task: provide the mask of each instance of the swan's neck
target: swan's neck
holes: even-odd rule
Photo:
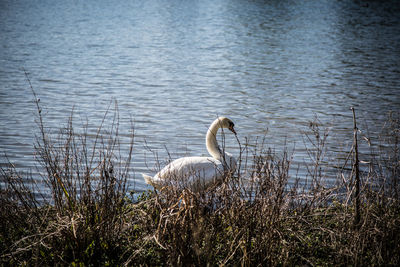
[[[222,152],[221,152],[216,138],[218,130],[220,127],[220,122],[218,119],[213,122],[208,130],[206,137],[206,146],[209,153],[214,159],[221,160],[222,156]]]

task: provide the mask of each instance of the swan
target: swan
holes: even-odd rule
[[[206,137],[206,146],[209,153],[212,157],[201,157],[197,156],[187,157],[183,157],[175,160],[166,166],[153,177],[145,174],[142,174],[146,183],[157,189],[160,189],[165,186],[173,184],[171,185],[178,187],[190,188],[191,190],[196,192],[204,190],[210,186],[219,182],[222,181],[225,171],[234,172],[236,168],[236,160],[231,154],[221,150],[216,139],[217,133],[220,128],[226,128],[236,135],[233,122],[229,119],[225,117],[219,117],[212,123],[207,132]]]

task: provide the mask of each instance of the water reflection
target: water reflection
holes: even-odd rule
[[[183,1],[136,0],[132,1],[116,1],[111,4],[107,1],[1,1],[0,6],[0,62],[0,149],[21,168],[34,167],[32,146],[36,132],[32,97],[21,67],[27,70],[44,107],[48,127],[54,129],[63,124],[74,105],[77,124],[90,120],[90,131],[95,131],[112,99],[117,100],[120,114],[120,132],[124,139],[133,119],[137,134],[134,159],[135,173],[148,172],[147,166],[154,166],[153,155],[145,148],[144,141],[164,159],[168,157],[165,147],[176,157],[186,154],[191,155],[205,155],[204,136],[210,122],[219,115],[229,116],[236,123],[238,132],[243,141],[245,137],[266,136],[267,144],[279,151],[287,144],[296,147],[294,162],[302,165],[307,157],[300,132],[317,116],[324,125],[330,127],[333,138],[332,148],[351,142],[352,128],[350,106],[354,106],[372,135],[381,128],[383,118],[389,110],[399,110],[400,102],[399,85],[400,9],[396,1],[375,2],[371,1],[229,1],[225,0]],[[233,139],[227,138],[227,146],[237,154],[239,150]],[[143,184],[138,174],[136,185],[141,189]]]

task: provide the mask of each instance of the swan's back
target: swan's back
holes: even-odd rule
[[[194,191],[198,191],[206,188],[222,179],[224,172],[224,166],[220,161],[210,157],[184,157],[175,160],[166,166],[152,178],[152,185],[158,187],[169,185],[171,185],[183,188],[190,188]]]

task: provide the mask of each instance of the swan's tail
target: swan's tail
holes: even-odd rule
[[[152,186],[157,189],[159,188],[159,185],[152,179],[154,178],[150,176],[142,173],[142,175],[146,183]]]

